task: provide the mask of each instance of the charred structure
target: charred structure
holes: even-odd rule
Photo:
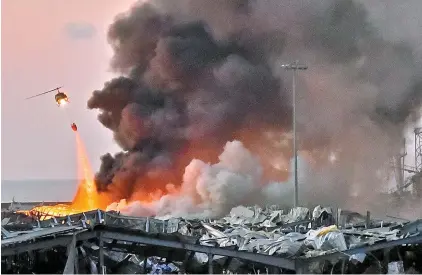
[[[123,216],[112,212],[93,211],[41,221],[26,222],[27,229],[19,229],[17,220],[2,221],[9,229],[2,228],[2,273],[13,273],[113,274],[166,273],[180,274],[193,273],[201,274],[226,273],[316,273],[340,274],[355,273],[419,273],[422,267],[420,264],[422,236],[420,230],[422,224],[420,220],[412,222],[401,222],[396,219],[382,220],[371,218],[369,212],[364,216],[354,212],[317,206],[313,210],[300,207],[285,211],[273,206],[265,208],[240,206],[233,209],[230,214],[222,219],[214,220],[159,219]]]

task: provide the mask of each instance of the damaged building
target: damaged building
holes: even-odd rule
[[[386,38],[378,28],[373,12],[380,8],[371,1],[334,0],[316,1],[237,1],[179,0],[177,6],[168,0],[137,1],[128,11],[117,16],[108,29],[107,38],[113,51],[110,67],[114,77],[92,93],[85,107],[98,112],[99,123],[109,130],[121,151],[115,154],[104,153],[96,175],[86,175],[71,203],[2,213],[2,273],[124,274],[167,273],[422,273],[421,220],[411,221],[388,217],[380,219],[368,213],[358,213],[323,206],[286,208],[279,206],[257,207],[277,203],[291,204],[279,195],[291,196],[286,187],[291,177],[289,165],[297,148],[313,169],[300,184],[301,202],[341,205],[346,199],[369,209],[376,194],[387,181],[377,174],[391,158],[395,158],[397,185],[393,191],[402,202],[411,188],[416,202],[421,202],[422,130],[415,130],[415,167],[407,170],[401,148],[405,127],[421,117],[418,112],[422,101],[422,68],[415,54],[420,45]],[[296,97],[292,91],[295,83],[283,69],[283,64],[300,58],[310,69],[298,76],[298,117],[296,130]],[[182,219],[193,213],[218,219]],[[78,159],[89,164],[87,155],[78,148]],[[31,213],[39,209],[51,209],[51,213]],[[298,133],[297,146],[292,146],[294,134]],[[123,200],[129,201],[123,208],[118,204]],[[412,174],[405,181],[404,172]],[[403,22],[401,17],[392,24]]]
[[[422,221],[405,222],[392,218],[381,220],[371,218],[369,211],[366,215],[337,209],[318,207],[311,209],[300,207],[287,211],[274,206],[265,208],[237,206],[228,216],[217,220],[156,219],[125,216],[115,212],[94,211],[63,217],[51,217],[43,220],[15,215],[2,219],[2,273],[40,273],[89,274],[124,273],[128,274],[155,273],[255,273],[421,273],[422,269],[420,261],[422,250],[420,246],[422,242]]]

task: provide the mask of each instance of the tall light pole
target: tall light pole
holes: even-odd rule
[[[294,207],[298,207],[298,165],[297,152],[296,125],[296,76],[297,70],[305,70],[309,69],[307,65],[300,64],[298,63],[300,62],[296,61],[290,64],[285,64],[281,65],[281,67],[287,70],[293,70],[292,90],[293,96],[293,141],[294,161]]]

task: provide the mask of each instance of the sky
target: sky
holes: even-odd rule
[[[93,90],[102,88],[105,81],[110,79],[109,64],[112,53],[106,38],[107,29],[117,14],[126,11],[136,0],[36,0],[2,0],[1,35],[1,75],[2,79],[1,88],[2,93],[1,110],[2,145],[1,156],[2,179],[67,179],[76,177],[76,152],[74,135],[70,127],[71,121],[76,123],[87,149],[94,171],[99,168],[100,156],[105,153],[119,151],[110,132],[96,120],[97,112],[86,108],[86,103]],[[377,6],[373,2],[361,0],[371,10],[370,14],[379,29],[391,40],[405,40],[413,43],[422,55],[420,35],[422,5]],[[69,115],[55,105],[53,94],[26,101],[24,98],[49,90],[58,86],[63,86],[71,101],[68,110]],[[407,20],[396,20],[404,16]]]
[[[70,121],[74,121],[78,126],[94,171],[98,169],[101,155],[107,152],[114,152],[118,150],[109,131],[97,121],[97,112],[86,108],[86,103],[93,90],[102,88],[104,84],[112,75],[108,68],[112,52],[107,42],[106,34],[108,27],[118,13],[126,11],[135,1],[131,0],[74,0],[70,1],[60,0],[2,0],[1,32],[1,80],[2,104],[1,108],[2,146],[1,157],[2,179],[71,179],[77,176],[75,136],[70,127]],[[23,99],[59,86],[64,86],[63,91],[69,95],[70,104],[67,112],[55,106],[54,93],[29,100]]]

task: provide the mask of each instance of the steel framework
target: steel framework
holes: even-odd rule
[[[201,245],[194,241],[196,237],[182,236],[175,234],[167,234],[175,230],[168,223],[151,218],[134,218],[96,210],[65,217],[55,218],[37,223],[37,229],[22,235],[14,235],[2,228],[3,237],[1,243],[2,257],[12,256],[31,251],[50,248],[60,246],[68,248],[68,256],[64,274],[75,274],[78,270],[78,248],[85,247],[91,243],[95,244],[98,248],[99,269],[105,274],[104,253],[104,248],[108,248],[114,251],[121,251],[128,253],[142,254],[144,257],[157,255],[163,251],[168,251],[168,255],[189,257],[195,252],[205,253],[209,256],[208,269],[209,274],[213,273],[212,259],[214,255],[218,255],[262,264],[269,266],[295,271],[299,273],[308,272],[310,264],[323,260],[334,260],[349,257],[354,254],[387,249],[397,246],[422,243],[422,234],[412,235],[398,240],[379,242],[372,245],[354,248],[340,252],[336,252],[309,258],[304,257],[294,258],[286,258],[235,250],[229,247],[216,247]],[[407,225],[400,230],[404,233],[419,232],[422,226],[421,220]]]

